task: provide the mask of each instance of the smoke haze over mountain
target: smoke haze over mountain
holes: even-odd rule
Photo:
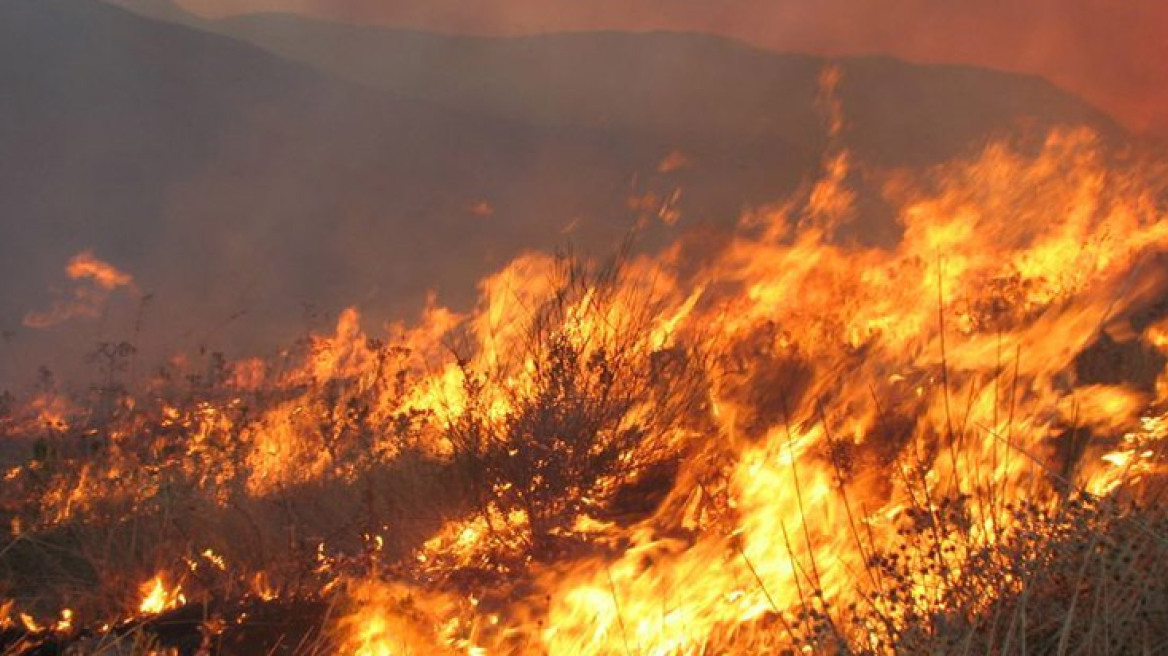
[[[1157,0],[1049,0],[965,2],[940,2],[936,0],[732,0],[714,3],[689,0],[657,0],[572,2],[568,0],[408,0],[389,3],[373,0],[179,0],[186,9],[211,17],[258,11],[286,11],[353,22],[472,34],[509,34],[602,29],[643,30],[660,29],[700,31],[734,37],[765,48],[834,55],[883,53],[923,63],[954,63],[1039,74],[1103,107],[1137,130],[1168,136],[1168,4]]]
[[[0,322],[6,371],[32,371],[42,362],[76,362],[94,342],[123,339],[154,344],[156,353],[203,348],[246,354],[284,343],[348,305],[360,305],[371,324],[413,316],[431,293],[457,309],[474,302],[475,282],[527,249],[550,249],[566,243],[606,253],[637,223],[655,230],[695,230],[732,225],[744,210],[777,201],[816,174],[829,143],[818,98],[818,78],[828,60],[812,55],[779,54],[708,34],[602,32],[492,38],[349,26],[287,15],[259,15],[207,21],[180,13],[152,20],[94,0],[10,0],[0,5],[0,209],[5,238],[0,245]],[[1109,135],[1120,132],[1106,116],[1045,80],[973,68],[913,65],[884,56],[837,59],[843,78],[839,90],[848,126],[843,143],[859,160],[888,168],[929,165],[970,151],[991,138],[1066,124],[1087,124]],[[116,268],[134,280],[99,297],[77,289],[65,267],[82,252]],[[894,239],[895,226],[872,219],[859,227],[863,239]],[[550,27],[552,15],[535,8],[513,31]],[[600,26],[606,19],[602,3],[573,24],[560,27]],[[451,9],[443,29],[470,28],[472,17]],[[354,4],[349,18],[375,18]],[[169,6],[153,1],[147,8],[166,15]],[[398,21],[422,25],[420,12]],[[859,171],[855,183],[878,188]],[[484,23],[475,31],[505,31]],[[690,18],[706,15],[693,3]]]

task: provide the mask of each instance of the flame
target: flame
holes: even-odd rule
[[[0,629],[7,629],[13,626],[14,622],[12,618],[12,610],[16,603],[12,600],[6,600],[0,603]]]
[[[24,613],[20,613],[19,617],[21,624],[25,630],[31,633],[39,633],[45,630],[43,627],[37,623],[35,619],[31,615]]]
[[[339,619],[337,631],[342,635],[338,653],[348,656],[419,656],[425,654],[458,654],[447,641],[462,642],[449,637],[457,630],[453,623],[440,624],[449,602],[435,596],[420,597],[407,587],[392,584],[366,581],[351,583],[347,596],[356,609]]]
[[[27,313],[23,321],[25,326],[35,328],[47,328],[77,317],[96,317],[114,291],[124,288],[132,292],[136,291],[133,278],[113,265],[97,258],[91,251],[83,251],[70,259],[65,268],[66,275],[74,284],[71,290],[54,301],[52,308],[48,311]]]
[[[66,273],[71,280],[80,280],[87,279],[103,289],[110,290],[132,285],[133,281],[132,277],[114,266],[95,257],[91,251],[84,251],[73,257],[69,262],[66,268]]]
[[[72,609],[66,608],[61,610],[60,617],[54,625],[53,630],[62,633],[67,633],[73,630],[74,612]]]
[[[161,613],[176,608],[185,604],[186,600],[180,585],[169,587],[162,575],[158,574],[140,586],[141,600],[138,607],[138,611],[143,614],[152,615]]]
[[[251,583],[251,589],[254,595],[265,601],[272,601],[279,597],[278,591],[271,585],[267,575],[263,572],[257,572],[253,577]]]
[[[331,334],[313,336],[279,363],[248,359],[227,367],[223,385],[194,399],[163,389],[77,440],[101,445],[78,456],[55,452],[6,476],[18,497],[45,503],[13,506],[24,531],[108,518],[109,508],[166,516],[180,490],[197,510],[239,521],[193,558],[199,573],[276,603],[291,589],[342,601],[328,634],[343,654],[668,655],[775,653],[791,648],[827,651],[945,613],[955,594],[979,580],[975,557],[1027,531],[1017,507],[1049,510],[1065,499],[1137,498],[1142,485],[1166,475],[1163,452],[1168,426],[1168,319],[1155,314],[1164,296],[1168,233],[1163,176],[1110,156],[1097,136],[1086,130],[1056,130],[1033,152],[999,143],[919,176],[899,171],[882,191],[904,234],[895,247],[868,246],[848,237],[858,215],[853,156],[836,143],[847,128],[834,95],[839,73],[827,72],[821,82],[833,139],[819,178],[782,204],[751,209],[722,246],[691,262],[684,242],[607,265],[526,253],[480,283],[480,304],[464,315],[430,302],[417,325],[393,324],[375,338],[356,307],[342,311]],[[159,575],[142,585],[139,613],[156,614],[186,603],[181,589]],[[28,412],[71,434],[81,410],[41,399]],[[1015,575],[968,603],[970,612],[982,612],[1023,585]],[[92,271],[97,286],[127,286],[129,278]],[[886,624],[864,624],[861,609],[878,612]],[[23,422],[22,434],[46,435],[44,426]],[[635,207],[656,212],[663,202],[653,197]]]

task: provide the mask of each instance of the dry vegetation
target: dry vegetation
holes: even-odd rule
[[[735,240],[685,277],[674,266],[675,250],[654,257],[624,255],[605,265],[531,254],[483,284],[482,306],[464,318],[432,307],[420,326],[371,340],[352,311],[339,316],[335,335],[311,335],[271,363],[206,356],[198,367],[158,371],[146,385],[130,379],[131,344],[102,345],[95,352],[100,384],[84,398],[69,398],[46,374],[29,393],[0,399],[6,466],[0,510],[0,601],[0,654],[448,654],[1019,654],[1156,654],[1168,647],[1168,522],[1162,502],[1166,323],[1160,272],[1168,245],[1162,192],[1103,168],[1090,136],[1055,134],[1035,159],[992,146],[978,160],[942,171],[933,196],[916,197],[902,209],[905,243],[891,251],[837,243],[833,232],[849,215],[838,169],[783,208],[748,217]]]

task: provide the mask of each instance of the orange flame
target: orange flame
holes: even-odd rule
[[[1163,177],[1111,160],[1093,133],[1074,130],[1053,132],[1035,154],[994,143],[969,160],[949,163],[918,182],[901,173],[883,190],[904,237],[894,248],[859,244],[846,235],[858,217],[848,152],[832,149],[819,180],[782,205],[748,212],[726,244],[697,263],[681,261],[685,244],[629,258],[619,267],[574,267],[546,255],[527,253],[481,283],[479,306],[464,316],[431,303],[418,326],[391,325],[388,340],[370,339],[355,307],[340,313],[334,334],[314,336],[292,370],[241,361],[218,396],[137,413],[105,430],[106,451],[65,474],[26,468],[10,476],[13,485],[54,484],[41,495],[50,510],[29,517],[43,526],[85,516],[101,505],[146,509],[178,480],[209,506],[245,513],[272,505],[291,518],[305,511],[297,498],[342,489],[320,515],[342,514],[367,537],[361,554],[335,554],[318,535],[287,526],[293,563],[315,545],[314,592],[343,591],[348,608],[331,630],[341,653],[363,656],[445,653],[539,655],[774,653],[808,640],[849,639],[845,609],[864,604],[885,609],[891,625],[942,611],[948,594],[970,578],[969,554],[1003,540],[1017,523],[1007,504],[1046,505],[1072,495],[1115,495],[1166,474],[1163,458],[1168,392],[1168,319],[1154,315],[1164,296],[1168,227]],[[419,506],[446,494],[459,500],[420,537],[378,520],[379,491],[404,481],[421,485]],[[927,535],[928,545],[904,557],[934,559],[907,577],[900,607],[878,596],[886,582],[872,564],[915,530]],[[180,588],[157,576],[143,585],[140,613],[158,613],[184,603]],[[281,579],[273,567],[270,580],[249,570],[240,578],[266,599]],[[247,560],[216,545],[216,572]],[[823,80],[828,113],[837,81],[830,73]],[[959,524],[962,540],[937,528]],[[409,493],[393,487],[391,506]]]
[[[136,288],[131,276],[112,265],[95,257],[91,251],[83,251],[70,259],[65,270],[68,278],[75,283],[73,287],[54,302],[50,310],[42,312],[30,312],[24,318],[23,322],[25,326],[33,328],[47,328],[77,317],[96,317],[112,293],[118,289],[125,288],[133,292]]]
[[[162,575],[158,574],[140,586],[141,600],[138,607],[140,613],[149,615],[158,614],[185,604],[186,600],[180,585],[169,587]]]

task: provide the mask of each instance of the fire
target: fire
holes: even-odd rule
[[[11,627],[14,622],[11,616],[13,607],[15,605],[13,600],[6,600],[0,603],[0,629],[7,629]]]
[[[67,633],[73,629],[74,612],[70,608],[61,609],[60,617],[53,628],[56,632]]]
[[[420,656],[424,654],[469,654],[477,656],[478,650],[459,634],[458,621],[443,621],[449,601],[436,597],[420,597],[406,587],[374,582],[355,582],[350,587],[349,598],[358,607],[338,621],[338,630],[341,634],[339,653],[349,656]]]
[[[84,251],[71,259],[66,268],[67,276],[73,280],[89,279],[102,288],[111,290],[121,287],[132,285],[132,277],[114,266],[95,257],[91,251]]]
[[[140,586],[141,600],[137,610],[143,614],[158,614],[185,604],[186,600],[180,585],[168,586],[162,575],[158,574]]]
[[[90,251],[82,251],[69,260],[65,270],[68,279],[73,282],[73,288],[66,294],[60,294],[49,311],[31,312],[24,317],[23,325],[34,328],[47,328],[76,317],[96,317],[112,293],[120,289],[136,291],[132,276],[120,270],[113,265],[98,258]]]
[[[44,630],[31,615],[24,613],[20,613],[19,618],[22,625],[29,633],[38,633]]]
[[[1030,588],[1034,565],[1073,551],[1074,527],[1126,527],[1119,503],[1144,500],[1163,479],[1168,400],[1168,318],[1163,317],[1168,225],[1163,177],[1109,155],[1096,134],[1069,129],[1052,133],[1033,153],[1001,143],[917,177],[905,171],[889,177],[883,195],[904,234],[897,246],[863,245],[850,236],[861,213],[849,184],[857,165],[845,149],[832,145],[820,178],[783,204],[748,211],[726,244],[690,262],[686,242],[605,265],[528,253],[480,284],[481,303],[466,315],[430,304],[418,325],[395,324],[375,338],[355,307],[342,312],[331,335],[315,335],[280,363],[250,359],[225,367],[222,385],[200,394],[157,389],[108,424],[88,427],[69,406],[35,401],[28,411],[61,427],[87,426],[75,456],[58,440],[42,460],[12,471],[5,483],[48,506],[11,505],[25,533],[79,521],[107,527],[118,512],[158,523],[158,545],[193,564],[187,594],[242,590],[271,603],[323,598],[339,605],[325,632],[338,653],[356,656],[451,654],[532,656],[887,651],[888,645],[921,639],[920,623],[982,619]],[[157,614],[185,604],[184,588],[159,575],[142,585],[139,614]],[[77,270],[107,289],[131,283],[86,259]],[[829,92],[822,103],[836,138],[847,128]],[[168,531],[169,523],[190,522],[195,531]]]

